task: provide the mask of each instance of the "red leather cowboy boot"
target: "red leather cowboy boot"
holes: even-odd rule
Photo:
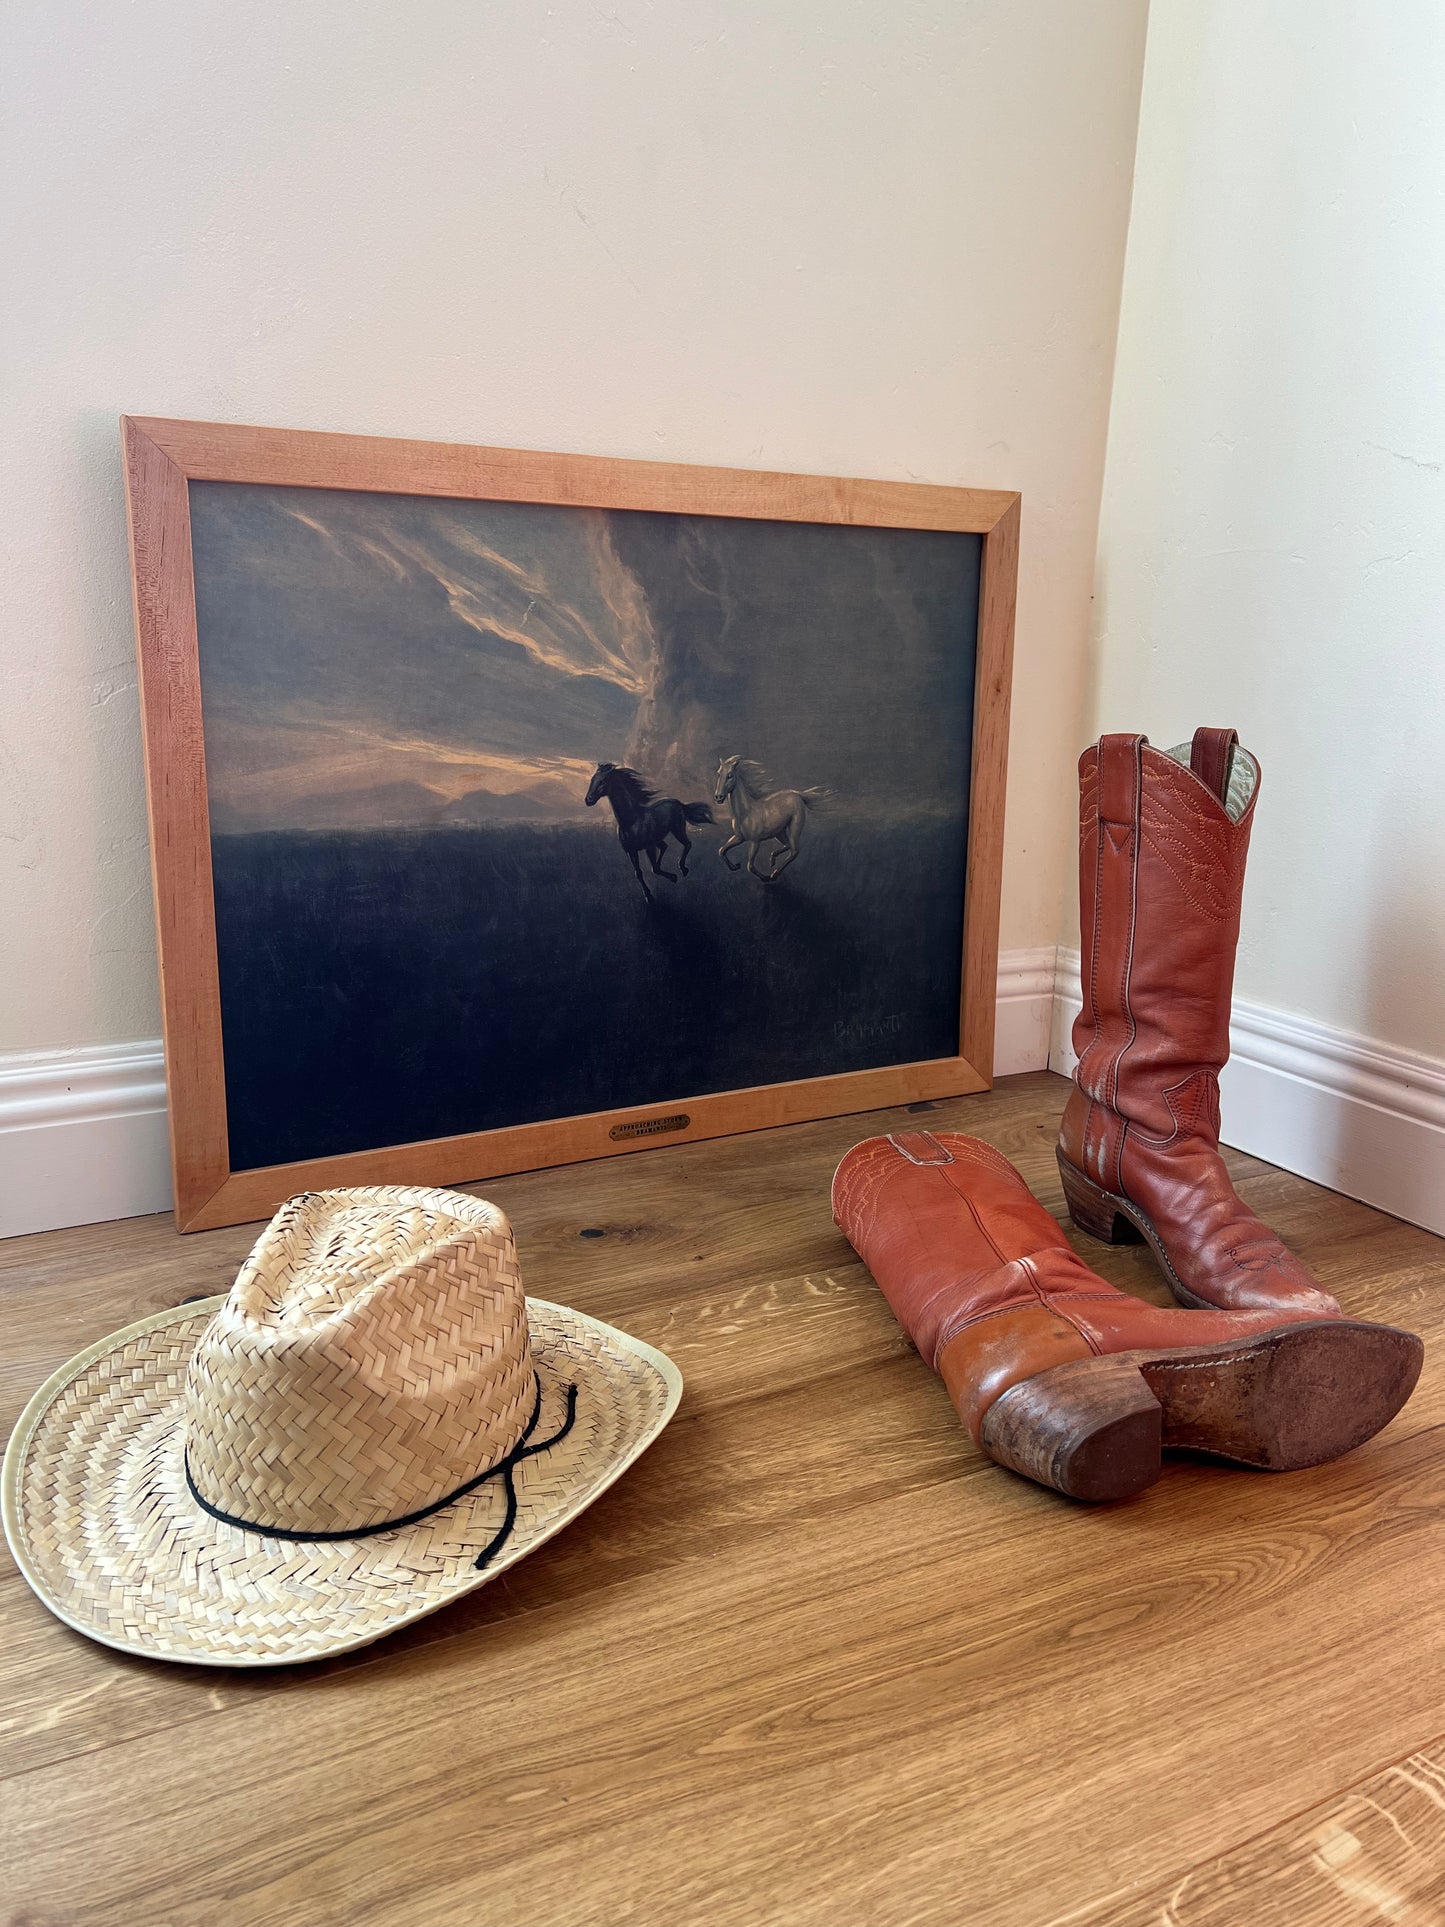
[[[1190,1447],[1253,1466],[1285,1471],[1331,1460],[1367,1439],[1399,1411],[1416,1382],[1423,1348],[1414,1334],[1297,1307],[1235,1312],[1162,1309],[1121,1293],[1088,1269],[1010,1163],[989,1145],[964,1135],[905,1132],[860,1142],[842,1159],[833,1181],[833,1213],[923,1357],[941,1376],[974,1441],[997,1462],[1075,1498],[1106,1501],[1132,1495],[1158,1478],[1161,1447]]]
[[[1078,1063],[1058,1142],[1058,1161],[1070,1215],[1077,1227],[1109,1243],[1147,1239],[1177,1300],[1192,1307],[1299,1309],[1331,1315],[1340,1307],[1235,1193],[1219,1153],[1219,1072],[1228,1059],[1231,994],[1246,859],[1260,768],[1231,730],[1199,729],[1190,746],[1161,753],[1142,736],[1106,735],[1080,761],[1080,885],[1083,1006],[1072,1032]]]

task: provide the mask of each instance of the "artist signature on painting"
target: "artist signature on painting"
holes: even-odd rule
[[[865,1044],[883,1042],[897,1037],[903,1028],[904,1018],[902,1014],[890,1014],[874,1019],[855,1018],[837,1021],[833,1027],[835,1039],[841,1044]]]

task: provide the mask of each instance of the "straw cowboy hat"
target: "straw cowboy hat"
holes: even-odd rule
[[[576,1311],[524,1296],[509,1223],[493,1205],[453,1192],[405,1187],[370,1187],[302,1195],[284,1206],[253,1248],[228,1296],[168,1310],[116,1333],[69,1361],[33,1397],[11,1437],[3,1468],[3,1526],[21,1573],[56,1616],[92,1639],[127,1652],[207,1665],[262,1666],[309,1660],[362,1646],[486,1583],[575,1518],[654,1440],[677,1406],[682,1377],[663,1353]]]

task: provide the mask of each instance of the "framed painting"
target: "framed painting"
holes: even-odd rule
[[[258,1218],[301,1189],[365,1182],[463,1183],[523,1169],[987,1087],[990,1078],[1019,499],[1014,493],[742,471],[130,417],[123,422],[178,1225],[183,1231]]]

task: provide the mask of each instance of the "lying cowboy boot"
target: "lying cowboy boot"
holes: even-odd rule
[[[1329,1315],[1341,1309],[1272,1231],[1239,1200],[1219,1153],[1219,1072],[1228,1059],[1231,995],[1246,857],[1259,781],[1259,765],[1231,730],[1199,729],[1191,744],[1161,753],[1140,736],[1106,735],[1080,759],[1080,887],[1083,1006],[1072,1033],[1078,1062],[1058,1141],[1058,1161],[1071,1219],[1080,1229],[1109,1243],[1147,1239],[1177,1300],[1192,1307],[1299,1309]]]
[[[1299,1307],[1235,1312],[1162,1309],[1120,1292],[1089,1270],[1009,1162],[989,1145],[964,1135],[908,1132],[866,1140],[847,1153],[833,1178],[833,1215],[876,1279],[904,1330],[942,1379],[974,1440],[994,1460],[1074,1498],[1107,1501],[1131,1496],[1159,1477],[1161,1448],[1191,1448],[1251,1466],[1287,1471],[1334,1459],[1373,1435],[1402,1407],[1418,1378],[1423,1346],[1410,1333]]]

